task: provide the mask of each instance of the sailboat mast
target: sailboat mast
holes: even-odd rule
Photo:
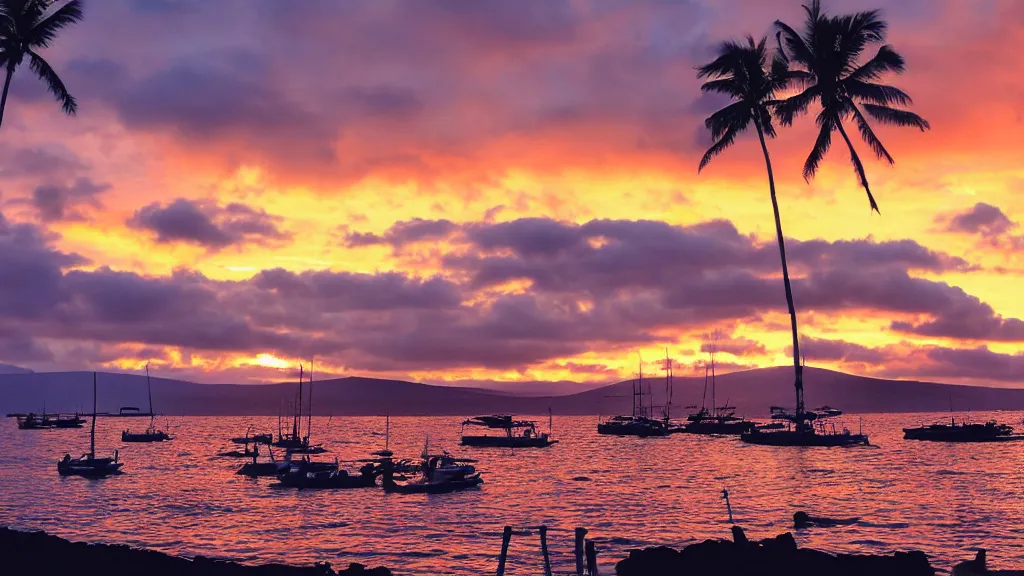
[[[300,372],[298,392],[293,412],[293,425],[292,434],[293,438],[299,438],[299,421],[301,413],[302,388],[304,377],[303,367],[300,363]]]
[[[313,378],[313,359],[311,359],[310,381],[309,388],[309,407],[308,412],[307,435],[307,440],[311,434],[312,406]]]
[[[712,394],[713,414],[718,417],[718,408],[716,400],[716,391],[715,368],[715,354],[713,351],[711,354],[711,378]]]
[[[147,382],[147,386],[149,402],[149,411],[152,419],[154,415],[153,407],[151,386],[149,370],[149,363],[147,363],[146,368]]]
[[[97,410],[97,375],[94,371],[93,386],[93,408],[92,421],[90,435],[90,458],[95,458],[95,429]]]

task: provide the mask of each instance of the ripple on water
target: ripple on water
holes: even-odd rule
[[[97,446],[102,453],[119,447],[127,474],[101,482],[57,477],[53,462],[72,447],[88,444],[88,436],[74,432],[37,435],[19,433],[10,419],[0,422],[5,448],[0,454],[0,524],[44,530],[75,540],[125,543],[185,556],[203,555],[257,562],[309,563],[325,560],[342,565],[349,561],[389,565],[398,574],[448,573],[462,575],[494,572],[503,526],[551,526],[549,540],[555,572],[572,571],[572,528],[585,525],[597,544],[607,572],[631,548],[658,544],[681,546],[708,538],[729,537],[729,523],[720,490],[728,488],[734,516],[754,539],[790,530],[792,513],[800,508],[829,517],[861,517],[861,524],[841,529],[800,531],[799,545],[850,553],[922,548],[941,569],[970,556],[969,547],[985,547],[993,561],[1007,567],[1024,557],[1024,508],[1018,504],[1024,481],[1019,449],[1011,446],[969,446],[903,442],[899,428],[922,419],[921,415],[865,415],[863,423],[876,449],[779,449],[745,445],[732,438],[669,438],[656,441],[595,435],[593,417],[555,419],[560,444],[538,451],[469,450],[486,479],[480,490],[434,497],[387,496],[378,490],[312,491],[274,490],[264,478],[256,481],[234,475],[240,461],[213,455],[234,446],[225,440],[252,429],[274,430],[276,418],[182,418],[175,441],[156,445],[121,445],[119,421],[101,418],[97,423]],[[313,434],[341,460],[355,460],[382,446],[383,419],[373,418],[314,419]],[[416,456],[429,432],[432,446],[457,449],[460,417],[444,418],[391,418],[391,448],[401,455]],[[538,535],[513,538],[510,572],[528,573],[539,568]],[[1020,420],[1020,416],[1001,414],[1001,420]]]

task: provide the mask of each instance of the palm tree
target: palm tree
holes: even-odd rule
[[[868,182],[863,165],[842,123],[852,118],[862,137],[877,157],[891,164],[895,162],[873,131],[864,113],[887,125],[918,128],[922,131],[930,128],[929,123],[919,116],[901,108],[912,104],[911,97],[900,89],[877,82],[886,73],[902,73],[905,69],[904,59],[889,44],[884,44],[888,26],[876,10],[841,16],[829,17],[822,12],[820,0],[812,0],[811,5],[803,7],[807,15],[804,32],[800,34],[783,22],[776,21],[780,51],[795,67],[789,76],[802,91],[779,103],[774,112],[783,125],[790,126],[795,116],[806,112],[811,102],[818,101],[822,109],[816,119],[819,131],[816,141],[804,165],[803,174],[807,181],[814,176],[823,157],[830,147],[832,131],[838,131],[848,146],[854,170],[867,194],[871,209],[879,211]],[[862,65],[857,62],[870,44],[882,44],[874,56]]]
[[[51,0],[0,0],[0,64],[6,73],[0,105],[0,125],[2,119],[13,74],[27,55],[30,69],[47,84],[50,91],[61,104],[64,112],[73,116],[77,110],[77,103],[51,66],[35,50],[49,47],[59,31],[81,20],[83,15],[82,0],[55,1]]]
[[[776,92],[783,89],[790,82],[787,62],[778,55],[770,58],[766,46],[767,38],[762,38],[758,43],[749,35],[745,44],[729,41],[722,43],[718,50],[718,56],[714,61],[699,68],[697,77],[708,79],[701,87],[701,91],[718,93],[730,97],[733,102],[707,118],[705,124],[714,142],[701,159],[698,172],[704,169],[714,157],[722,153],[734,143],[737,136],[752,125],[757,133],[765,161],[780,253],[785,291],[791,323],[797,404],[796,411],[798,428],[802,430],[804,425],[803,382],[796,313],[787,263],[785,245],[771,162],[766,143],[766,136],[770,138],[776,135],[772,122],[771,107],[777,103]]]

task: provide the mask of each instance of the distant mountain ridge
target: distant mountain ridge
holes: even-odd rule
[[[521,414],[545,414],[549,408],[555,415],[589,415],[627,413],[631,410],[631,383],[627,381],[567,396],[525,396],[478,388],[437,386],[403,381],[355,377],[314,382],[313,411],[318,415],[466,415],[505,412]],[[805,369],[805,385],[808,408],[829,404],[850,413],[893,412],[936,412],[948,410],[951,402],[955,410],[1024,410],[1024,390],[876,379],[809,367]],[[275,415],[281,412],[288,414],[297,390],[297,383],[256,385],[200,384],[154,377],[152,381],[155,412],[164,414],[207,415]],[[0,413],[41,411],[45,402],[48,411],[91,410],[92,372],[0,374]],[[728,402],[749,417],[765,417],[771,405],[793,406],[792,367],[773,367],[721,375],[716,379],[718,404]],[[99,411],[116,412],[121,405],[147,407],[145,375],[99,373]],[[673,416],[684,416],[683,405],[700,404],[704,378],[675,378]],[[647,378],[655,406],[665,405],[665,379]]]

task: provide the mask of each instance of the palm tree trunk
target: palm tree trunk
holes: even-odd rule
[[[796,411],[797,426],[798,430],[803,430],[805,425],[804,420],[803,380],[802,367],[800,360],[799,342],[796,312],[788,269],[784,239],[776,193],[773,172],[769,154],[760,124],[755,120],[755,124],[764,156],[768,175],[778,244],[780,252],[785,291],[791,321],[793,354],[795,373]]]
[[[3,116],[8,94],[9,87],[11,82],[14,70],[14,66],[10,64],[7,67],[5,83],[3,88],[2,97],[0,97],[0,125],[2,125]]]
[[[880,211],[870,189],[869,185],[863,165],[857,153],[840,120],[835,123],[849,149],[853,165],[862,185],[867,193],[871,209],[880,214]]]

